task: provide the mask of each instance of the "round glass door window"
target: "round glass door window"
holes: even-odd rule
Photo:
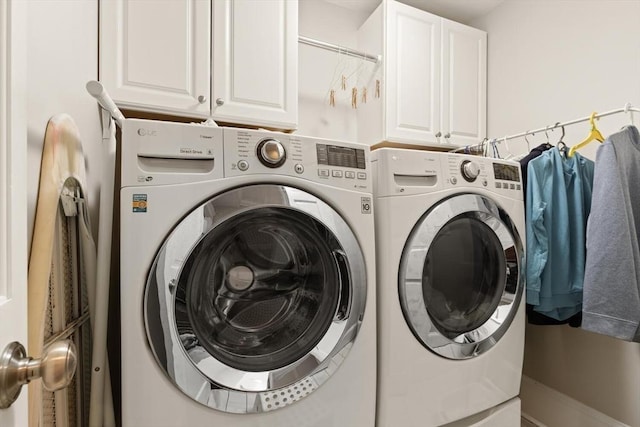
[[[454,359],[463,359],[476,356],[492,347],[502,336],[509,326],[518,308],[522,293],[523,284],[519,269],[523,261],[523,251],[515,226],[505,212],[491,200],[479,195],[465,194],[444,200],[424,215],[412,231],[402,256],[399,281],[400,300],[405,317],[412,331],[427,348],[442,356]]]
[[[283,367],[301,358],[317,345],[331,324],[338,307],[340,292],[340,272],[335,253],[341,251],[340,245],[332,234],[316,220],[301,212],[268,207],[255,209],[235,216],[214,229],[199,242],[189,256],[179,280],[176,295],[175,309],[177,329],[180,336],[193,336],[210,355],[229,366],[246,371],[268,371]]]
[[[177,387],[195,400],[214,408],[236,413],[264,412],[291,404],[325,381],[345,358],[358,332],[366,298],[366,280],[363,256],[353,233],[341,216],[328,205],[311,194],[291,187],[275,185],[256,185],[234,189],[213,198],[195,209],[180,222],[166,240],[156,257],[148,278],[145,296],[145,323],[148,341],[157,361]]]

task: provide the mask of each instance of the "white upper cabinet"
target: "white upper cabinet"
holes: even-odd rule
[[[214,0],[213,54],[214,58],[213,67],[212,105],[214,119],[224,122],[241,123],[252,125],[267,125],[281,129],[292,129],[296,127],[297,115],[298,79],[297,75],[298,59],[298,12],[297,1],[285,0]]]
[[[397,2],[389,2],[387,8],[387,34],[385,50],[385,90],[387,110],[385,120],[388,134],[399,141],[411,141],[435,138],[435,134],[440,130],[440,63],[441,49],[440,18]]]
[[[120,108],[198,118],[210,117],[221,122],[293,130],[297,125],[297,61],[298,11],[296,1],[278,0],[101,0],[100,5],[100,79]]]
[[[99,77],[111,96],[121,108],[198,117],[208,117],[210,110],[209,98],[210,90],[210,40],[211,6],[209,1],[195,0],[104,0],[100,2],[100,64]]]
[[[384,0],[359,30],[359,48],[370,53],[383,53],[382,93],[379,101],[359,106],[358,117],[359,141],[373,145],[384,141],[441,147],[477,144],[486,134],[486,33],[442,18],[392,0]]]
[[[442,79],[441,126],[443,135],[450,143],[458,145],[471,145],[479,143],[486,135],[487,36],[485,32],[448,20],[442,19]]]

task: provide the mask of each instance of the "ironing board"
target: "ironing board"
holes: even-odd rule
[[[29,354],[33,357],[41,357],[46,342],[75,336],[76,341],[80,340],[83,344],[78,350],[79,368],[84,372],[76,374],[75,382],[76,393],[89,393],[91,373],[91,332],[89,318],[95,307],[96,247],[91,232],[86,200],[86,186],[85,161],[78,129],[72,118],[65,113],[51,117],[47,125],[44,142],[34,228],[28,271],[28,340]],[[65,392],[56,396],[52,393],[44,390],[40,381],[29,383],[29,426],[34,427],[53,425],[60,427],[83,426],[88,418],[88,396],[84,401],[84,408],[77,408],[73,398],[67,399]]]

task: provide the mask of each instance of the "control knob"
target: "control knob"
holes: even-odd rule
[[[461,172],[463,176],[466,181],[471,182],[475,181],[480,173],[480,168],[478,164],[470,160],[466,160],[462,162],[461,168]]]
[[[286,158],[286,152],[284,146],[278,141],[274,139],[264,139],[257,145],[257,155],[261,163],[270,168],[276,168],[282,165]]]

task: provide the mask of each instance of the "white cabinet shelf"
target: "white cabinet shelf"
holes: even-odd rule
[[[385,0],[359,29],[359,49],[383,52],[383,74],[381,102],[367,104],[359,107],[358,116],[359,141],[373,145],[384,141],[431,146],[457,146],[478,143],[486,134],[486,33],[481,31],[434,15],[392,0]]]
[[[118,106],[128,109],[198,118],[210,117],[219,122],[293,130],[297,125],[297,63],[298,9],[296,1],[280,0],[102,0],[101,4],[100,23],[100,79]]]

